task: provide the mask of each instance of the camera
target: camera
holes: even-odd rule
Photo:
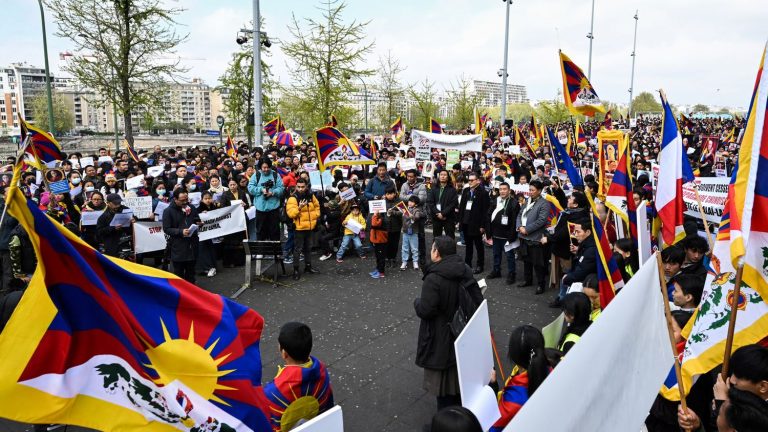
[[[268,191],[275,186],[275,184],[273,180],[268,180],[267,182],[263,183],[262,187]]]

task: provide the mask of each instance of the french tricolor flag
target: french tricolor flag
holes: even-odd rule
[[[694,175],[686,154],[681,135],[675,118],[663,92],[661,92],[661,100],[664,110],[664,116],[662,126],[662,139],[659,157],[660,162],[656,196],[656,208],[662,224],[661,231],[661,239],[665,245],[674,244],[678,236],[684,235],[683,224],[683,214],[685,210],[682,189],[683,184],[694,180]]]

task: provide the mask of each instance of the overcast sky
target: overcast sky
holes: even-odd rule
[[[672,104],[702,103],[738,107],[747,107],[762,51],[768,35],[768,0],[644,0],[595,0],[592,82],[602,99],[623,103],[628,102],[635,9],[639,9],[635,94],[664,88]],[[444,89],[461,74],[475,79],[500,81],[495,72],[503,65],[504,23],[504,0],[347,0],[346,20],[370,21],[368,28],[369,40],[376,44],[366,63],[373,67],[389,49],[407,68],[401,78],[407,82],[416,82],[428,77]],[[510,7],[509,64],[510,82],[527,86],[529,97],[534,100],[554,98],[561,82],[557,53],[559,47],[586,71],[588,63],[591,0],[517,0]],[[189,33],[189,38],[177,51],[190,70],[189,77],[202,77],[209,84],[216,85],[234,49],[236,33],[252,16],[252,2],[247,0],[166,0],[187,9],[178,16],[179,31]],[[0,65],[23,61],[42,67],[43,57],[38,6],[35,0],[1,0],[4,18],[0,31]],[[261,11],[269,35],[276,41],[267,60],[283,83],[289,83],[289,61],[280,50],[280,41],[291,40],[288,28],[292,13],[298,18],[321,16],[315,0],[261,0]],[[53,36],[56,25],[48,15],[49,51],[52,70],[58,72],[60,65],[58,54],[73,48],[71,42]]]

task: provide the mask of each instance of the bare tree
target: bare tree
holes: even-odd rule
[[[378,121],[378,126],[384,128],[388,128],[398,115],[397,102],[402,99],[409,89],[401,84],[399,76],[405,69],[397,59],[393,58],[390,49],[385,57],[380,57],[379,61],[378,80],[374,88],[380,93],[384,102],[383,105],[378,106],[375,114]]]
[[[439,106],[436,92],[434,88],[434,82],[430,82],[428,77],[421,83],[421,88],[417,90],[416,86],[412,86],[408,91],[409,96],[415,101],[415,111],[410,119],[411,124],[422,129],[429,127],[429,121],[430,117],[436,117],[439,110]]]

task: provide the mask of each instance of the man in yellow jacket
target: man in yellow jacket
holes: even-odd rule
[[[300,280],[299,266],[300,262],[300,255],[303,250],[304,256],[305,264],[304,273],[315,273],[319,272],[311,267],[311,262],[310,253],[312,234],[315,227],[320,217],[320,204],[317,199],[310,191],[308,185],[307,180],[300,178],[296,180],[295,192],[286,200],[286,213],[293,221],[295,225],[293,273],[293,280]]]

